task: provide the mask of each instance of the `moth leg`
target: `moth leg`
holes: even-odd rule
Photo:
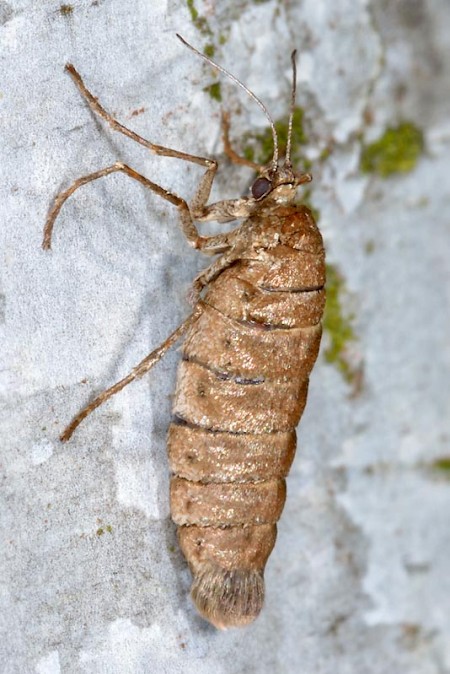
[[[224,270],[242,257],[242,250],[240,246],[232,247],[211,264],[208,268],[203,271],[195,278],[188,296],[188,301],[194,306],[198,301],[203,288],[206,286]]]
[[[216,161],[215,165],[208,168],[201,180],[195,195],[190,203],[190,211],[194,219],[202,221],[213,220],[220,222],[227,222],[236,218],[246,217],[250,214],[253,204],[245,197],[241,199],[224,201],[219,202],[207,206],[207,203],[218,166]],[[238,155],[232,148],[229,138],[229,113],[222,111],[222,127],[224,148],[225,152],[234,163],[245,165],[250,167],[258,173],[263,168],[259,165]],[[204,247],[198,246],[205,252]],[[216,252],[222,252],[221,249]]]
[[[232,162],[239,165],[244,165],[250,167],[256,172],[260,172],[262,168],[259,164],[238,155],[232,147],[229,136],[230,124],[230,113],[223,110],[221,116],[222,138],[225,153]]]
[[[247,198],[218,202],[209,206],[207,204],[218,167],[218,163],[210,159],[211,164],[202,178],[197,189],[196,193],[190,203],[190,211],[193,219],[202,221],[213,220],[220,222],[227,222],[236,218],[248,216],[253,205]],[[247,166],[251,168],[256,172],[260,172],[263,167],[256,163],[239,156],[232,148],[229,138],[229,113],[222,111],[222,127],[224,150],[227,155],[234,163]]]
[[[222,254],[228,251],[233,246],[236,235],[240,227],[238,227],[228,232],[221,234],[205,237],[203,237],[199,248],[204,255],[213,255]]]
[[[136,172],[132,168],[121,162],[116,162],[115,164],[88,175],[79,178],[67,189],[56,196],[54,203],[49,213],[44,229],[44,234],[42,246],[45,249],[50,249],[52,234],[54,223],[65,201],[81,186],[100,178],[115,172],[122,172],[139,182],[166,200],[175,205],[179,209],[181,224],[183,232],[191,245],[195,248],[200,248],[207,237],[201,237],[198,233],[190,213],[189,208],[185,200],[171,192],[154,183],[147,178]]]
[[[114,395],[120,391],[134,380],[141,377],[152,368],[181,337],[199,317],[204,309],[200,303],[195,308],[192,314],[159,346],[147,356],[135,367],[131,371],[128,375],[112,386],[100,394],[90,403],[77,414],[59,437],[62,442],[69,440],[75,430],[78,426],[88,415]]]
[[[178,207],[180,211],[182,229],[190,244],[195,248],[204,249],[207,255],[222,252],[228,249],[228,243],[219,240],[215,241],[215,237],[200,237],[194,225],[193,220],[198,219],[212,220],[216,218],[224,222],[235,219],[234,213],[231,217],[214,208],[207,208],[206,205],[217,170],[219,164],[215,160],[186,153],[152,143],[126,127],[109,114],[87,88],[78,72],[72,64],[66,64],[66,68],[81,94],[86,100],[92,111],[106,121],[113,130],[119,132],[145,147],[156,155],[165,156],[176,158],[203,166],[206,170],[200,182],[189,208],[184,200],[156,185],[131,169],[125,170],[125,165],[119,162],[110,167],[78,179],[69,189],[57,195],[55,202],[50,212],[45,226],[43,248],[50,248],[53,224],[65,200],[80,186],[115,171],[124,171]],[[258,170],[258,165],[251,163],[246,164]]]
[[[65,67],[75,83],[81,94],[86,100],[92,111],[97,114],[105,120],[113,130],[119,132],[147,148],[153,153],[157,155],[171,157],[198,164],[210,170],[217,162],[208,158],[200,157],[168,148],[151,142],[132,131],[120,123],[107,112],[99,102],[87,88],[84,83],[80,75],[73,65],[68,63]]]
[[[72,64],[67,64],[66,68],[80,92],[87,102],[92,111],[104,119],[112,129],[121,133],[142,145],[156,155],[172,157],[200,165],[206,168],[206,172],[202,178],[192,201],[191,211],[195,220],[197,213],[201,213],[208,199],[217,169],[218,165],[217,161],[209,158],[200,157],[155,144],[143,138],[120,123],[107,112],[99,102],[86,87],[80,75]]]
[[[191,210],[194,220],[198,214],[202,212],[210,194],[212,184],[219,164],[213,159],[198,156],[182,152],[153,143],[143,138],[120,123],[107,112],[99,102],[87,88],[78,72],[72,64],[66,64],[66,68],[75,83],[81,94],[86,100],[91,110],[105,120],[112,129],[119,132],[145,147],[153,153],[160,156],[166,156],[176,158],[203,166],[206,171],[199,184],[196,194],[192,201]]]

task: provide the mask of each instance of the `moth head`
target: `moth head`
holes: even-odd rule
[[[269,167],[259,166],[250,161],[250,165],[257,168],[259,175],[253,183],[251,190],[252,197],[257,203],[266,200],[279,204],[287,204],[293,200],[298,186],[303,183],[310,182],[312,178],[309,174],[295,174],[292,168],[291,159],[292,130],[294,121],[296,86],[296,49],[291,53],[292,71],[292,78],[291,99],[287,138],[285,162],[283,166],[279,166],[279,141],[275,124],[266,107],[258,97],[239,80],[224,68],[216,63],[193,47],[177,33],[177,36],[181,42],[209,64],[225,75],[241,88],[252,98],[265,114],[269,122],[273,139],[273,156]]]
[[[296,174],[293,170],[291,159],[292,133],[295,109],[296,83],[296,50],[291,53],[292,69],[292,79],[291,100],[286,149],[284,165],[280,166],[279,161],[279,148],[278,137],[275,125],[266,108],[258,101],[266,114],[271,126],[274,148],[271,164],[266,167],[260,167],[258,176],[251,187],[252,196],[257,202],[267,199],[278,204],[287,204],[294,200],[299,185],[310,182],[312,178],[311,174],[303,173]]]
[[[261,170],[260,174],[253,183],[251,187],[251,193],[253,198],[258,202],[265,200],[267,198],[277,203],[284,204],[290,203],[295,197],[298,186],[302,184],[310,182],[313,177],[309,174],[295,174],[292,169],[291,164],[286,162],[282,167],[278,167],[274,170],[272,166]]]

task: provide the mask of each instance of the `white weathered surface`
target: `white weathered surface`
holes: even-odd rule
[[[62,15],[57,1],[0,0],[1,267],[2,308],[0,386],[2,398],[1,610],[0,667],[5,674],[77,672],[124,674],[167,673],[438,674],[450,671],[450,483],[428,468],[435,458],[449,456],[450,344],[448,336],[449,282],[450,129],[447,118],[450,83],[449,2],[345,0],[295,3],[195,3],[200,15],[206,15],[215,37],[204,37],[194,25],[183,1],[75,0],[71,15]],[[307,108],[311,156],[317,156],[332,138],[337,143],[314,184],[314,203],[319,206],[330,261],[340,266],[351,294],[358,337],[355,356],[364,362],[365,377],[361,393],[352,399],[338,371],[319,358],[300,435],[300,451],[288,483],[289,494],[277,545],[267,567],[267,603],[261,618],[247,630],[218,633],[197,617],[188,598],[189,576],[168,513],[168,474],[164,442],[175,375],[176,352],[169,355],[145,380],[133,384],[89,419],[67,446],[58,443],[58,433],[90,396],[119,379],[186,316],[188,282],[204,262],[184,244],[173,208],[120,174],[83,188],[66,204],[56,225],[53,252],[40,250],[42,229],[51,197],[75,178],[120,159],[184,196],[192,195],[200,170],[173,160],[155,158],[95,120],[62,67],[72,60],[102,103],[122,121],[154,141],[188,151],[220,155],[218,104],[201,91],[215,77],[173,37],[176,30],[201,47],[224,33],[228,42],[216,49],[216,57],[255,90],[278,118],[288,106],[289,50],[299,48],[299,103]],[[401,118],[411,119],[425,131],[429,149],[412,174],[384,180],[360,176],[358,132],[374,137]],[[258,109],[239,92],[223,83],[228,107],[243,114],[234,116],[233,135],[266,124]],[[225,165],[214,196],[237,196],[244,188],[249,174]],[[364,127],[365,106],[373,113],[373,127]]]

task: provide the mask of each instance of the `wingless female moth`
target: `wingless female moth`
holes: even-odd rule
[[[309,209],[294,202],[297,187],[312,180],[310,174],[295,174],[291,162],[291,140],[296,87],[295,50],[292,54],[293,79],[286,156],[282,166],[279,162],[278,139],[274,123],[263,103],[233,75],[196,50],[178,35],[182,43],[244,90],[266,114],[273,136],[273,159],[264,167],[237,155],[229,143],[229,117],[224,113],[222,121],[225,153],[235,163],[252,167],[258,174],[247,197],[207,204],[218,165],[217,160],[191,155],[151,143],[116,121],[87,89],[73,64],[65,66],[90,108],[112,127],[154,153],[198,164],[206,170],[190,203],[119,162],[78,179],[67,189],[56,196],[45,226],[43,248],[50,249],[54,222],[67,198],[83,185],[114,172],[123,172],[177,207],[183,232],[189,244],[207,255],[220,256],[194,279],[190,299],[194,308],[190,316],[161,344],[125,377],[85,406],[62,433],[61,440],[66,442],[83,419],[106,400],[148,371],[181,337],[185,338],[179,365],[172,420],[168,435],[169,464],[172,472],[170,496],[172,518],[178,528],[179,543],[193,574],[192,597],[201,615],[218,628],[249,625],[259,614],[264,600],[264,568],[275,543],[276,525],[285,503],[285,480],[296,450],[296,429],[305,406],[309,377],[318,354],[325,297],[325,257],[322,238]],[[211,236],[200,236],[194,221],[226,223],[242,219],[243,223],[227,233]]]

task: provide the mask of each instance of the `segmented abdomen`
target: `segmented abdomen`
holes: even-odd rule
[[[263,570],[276,539],[276,526],[285,502],[285,479],[294,457],[296,442],[295,429],[305,408],[309,376],[319,350],[325,294],[325,271],[322,239],[309,211],[302,207],[284,209],[270,222],[277,235],[275,247],[247,250],[244,259],[223,271],[210,285],[204,298],[204,311],[188,333],[183,348],[183,359],[179,367],[174,407],[175,421],[170,425],[168,442],[170,463],[174,476],[171,483],[171,502],[172,518],[178,526],[180,543],[194,576],[192,595],[201,613],[217,627],[243,625],[254,620],[262,607],[264,592]]]

